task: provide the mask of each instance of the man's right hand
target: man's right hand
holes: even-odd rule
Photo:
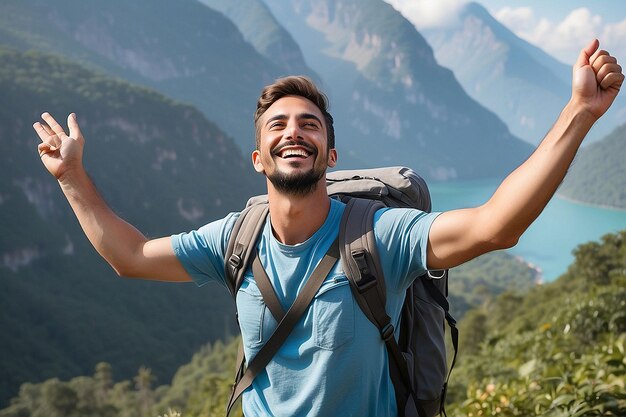
[[[74,113],[68,116],[69,136],[49,113],[42,114],[43,122],[37,122],[32,125],[42,141],[38,148],[41,159],[46,168],[59,182],[60,186],[82,227],[87,237],[98,252],[114,269],[120,276],[143,278],[166,281],[192,281],[190,277],[174,253],[169,237],[149,240],[137,229],[116,215],[106,203],[85,171],[82,164],[84,140]]]
[[[39,154],[44,165],[47,169],[57,180],[61,180],[67,173],[74,169],[82,169],[82,158],[84,143],[84,139],[76,119],[76,115],[73,113],[68,116],[69,137],[64,130],[48,112],[42,114],[43,123],[39,122],[34,123],[33,127],[40,138],[42,142],[38,147]]]

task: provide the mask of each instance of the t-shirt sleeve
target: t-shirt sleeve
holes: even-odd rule
[[[187,272],[199,287],[209,282],[217,282],[226,287],[224,268],[224,258],[231,231],[239,213],[231,213],[224,218],[210,223],[196,230],[171,236],[171,243],[175,254]]]
[[[375,236],[378,250],[386,280],[393,280],[398,286],[398,290],[404,290],[409,287],[413,280],[427,271],[427,253],[428,237],[431,225],[440,212],[428,213],[414,209],[381,209],[375,215]]]

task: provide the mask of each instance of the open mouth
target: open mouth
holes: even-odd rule
[[[306,159],[311,156],[316,154],[316,150],[312,146],[305,142],[301,142],[289,141],[291,142],[286,142],[278,146],[274,149],[273,154],[278,157],[286,160],[289,159],[295,160],[300,159]]]
[[[308,158],[311,154],[311,152],[301,148],[288,148],[281,150],[278,154],[278,156],[284,159],[290,159],[295,158],[304,159]]]

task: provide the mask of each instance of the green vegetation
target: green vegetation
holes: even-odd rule
[[[592,242],[579,246],[575,252],[576,259],[566,274],[553,283],[535,287],[525,294],[506,292],[469,312],[460,324],[462,340],[460,361],[453,374],[447,407],[450,416],[622,416],[626,411],[626,231],[604,236],[601,242]],[[216,342],[199,350],[188,364],[181,367],[169,386],[152,388],[149,370],[143,369],[132,381],[112,382],[110,365],[99,364],[93,377],[79,377],[67,382],[52,379],[40,384],[24,384],[10,407],[0,412],[0,417],[56,416],[157,416],[210,417],[223,415],[232,380],[238,339],[233,339],[228,343]]]
[[[179,417],[182,409],[184,417],[215,417],[224,415],[225,405],[230,393],[230,386],[233,378],[238,339],[234,339],[226,345],[219,341],[201,348],[194,356],[190,363],[180,368],[172,382],[172,386],[154,386],[154,376],[150,369],[142,367],[132,379],[114,383],[113,378],[113,369],[109,364],[104,362],[97,364],[93,376],[80,376],[64,382],[54,378],[38,384],[25,383],[21,386],[18,396],[13,399],[10,406],[0,411],[0,417],[157,417]],[[242,417],[240,406],[230,415],[234,417]]]
[[[626,209],[626,163],[626,125],[622,125],[605,138],[582,149],[559,191],[559,195],[581,202],[595,205]]]
[[[535,415],[568,416],[624,415],[626,411],[626,396],[623,391],[626,381],[626,359],[625,355],[626,327],[626,231],[604,236],[601,242],[593,242],[581,245],[575,250],[575,260],[566,274],[553,283],[534,288],[525,297],[506,292],[490,303],[470,312],[460,324],[462,355],[458,369],[453,374],[450,398],[453,403],[449,408],[451,415],[460,416],[520,416]]]

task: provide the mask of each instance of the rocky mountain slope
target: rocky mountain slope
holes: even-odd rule
[[[519,164],[530,151],[530,147],[511,135],[504,124],[493,114],[483,108],[466,94],[451,72],[437,63],[430,47],[409,21],[382,0],[295,0],[265,0],[271,11],[298,42],[307,62],[322,78],[328,86],[337,126],[338,148],[343,156],[374,165],[404,164],[414,167],[429,179],[447,179],[503,176]]]

